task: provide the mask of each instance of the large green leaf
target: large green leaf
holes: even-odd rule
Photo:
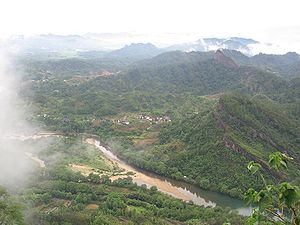
[[[253,188],[250,188],[245,194],[245,201],[247,205],[250,205],[255,203],[255,198],[257,194],[257,190],[256,192]]]
[[[283,169],[287,169],[287,163],[288,161],[292,160],[292,158],[283,153],[279,152],[275,152],[269,156],[269,165],[273,168],[277,169],[278,170]]]
[[[253,174],[254,174],[259,170],[261,169],[261,165],[258,163],[254,163],[256,162],[253,161],[249,162],[247,167],[249,171]]]
[[[289,208],[293,207],[296,203],[300,201],[299,188],[296,186],[291,185],[290,183],[285,182],[281,184],[280,185],[279,191],[280,191],[279,195],[280,201],[283,201]]]

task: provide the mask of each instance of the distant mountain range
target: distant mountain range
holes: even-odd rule
[[[171,50],[179,50],[187,52],[194,51],[207,51],[216,50],[221,48],[224,49],[237,50],[247,55],[251,55],[251,50],[250,46],[252,45],[259,44],[259,42],[251,39],[241,38],[236,37],[233,37],[229,38],[204,38],[192,43],[186,43],[179,45],[174,45],[166,49]]]
[[[30,53],[51,52],[77,51],[81,50],[85,51],[90,50],[99,50],[103,49],[102,43],[95,39],[83,36],[77,35],[69,35],[65,36],[48,34],[46,35],[42,35],[26,37],[21,35],[11,37],[7,42],[8,46],[13,50],[20,52]]]
[[[148,58],[153,57],[165,51],[164,49],[157,48],[156,46],[150,43],[142,44],[144,43],[135,43],[137,44],[133,44],[127,45],[124,47],[120,49],[110,52],[104,56],[109,57],[129,57],[144,58]]]
[[[241,52],[246,55],[250,56],[253,55],[255,49],[262,44],[254,39],[236,37],[222,38],[201,38],[196,41],[173,45],[165,48],[159,48],[150,43],[138,43],[125,34],[103,34],[69,35],[65,36],[48,34],[46,35],[41,35],[29,37],[21,36],[15,36],[10,38],[7,43],[11,50],[13,51],[30,54],[52,53],[71,54],[73,56],[79,53],[81,55],[90,56],[90,54],[105,57],[139,57],[143,58],[152,57],[164,52],[177,50],[186,52],[197,51],[208,51],[222,49],[236,50]],[[123,44],[125,45],[122,49],[115,47]],[[271,43],[268,47],[272,47]],[[133,43],[128,45],[127,43]]]

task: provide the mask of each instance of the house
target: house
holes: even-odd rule
[[[128,117],[126,116],[125,115],[122,119],[118,119],[116,122],[119,124],[124,125],[128,125],[131,123],[128,121]]]

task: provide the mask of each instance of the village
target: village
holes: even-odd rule
[[[144,114],[139,115],[139,117],[140,121],[147,121],[153,124],[163,123],[170,122],[172,121],[170,116],[166,115],[162,116],[152,116]],[[128,116],[124,116],[123,118],[112,121],[120,125],[130,125],[130,121]]]

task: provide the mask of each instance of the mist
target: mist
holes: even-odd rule
[[[26,122],[26,116],[29,112],[25,109],[24,104],[18,95],[18,93],[20,86],[20,80],[21,74],[14,70],[13,65],[9,62],[11,61],[2,48],[0,51],[0,171],[1,169],[0,178],[0,185],[12,190],[25,184],[27,179],[27,176],[34,171],[37,167],[33,161],[24,153],[29,152],[33,152],[34,149],[29,145],[18,139],[20,136],[32,134],[37,131],[37,128],[32,126]]]

